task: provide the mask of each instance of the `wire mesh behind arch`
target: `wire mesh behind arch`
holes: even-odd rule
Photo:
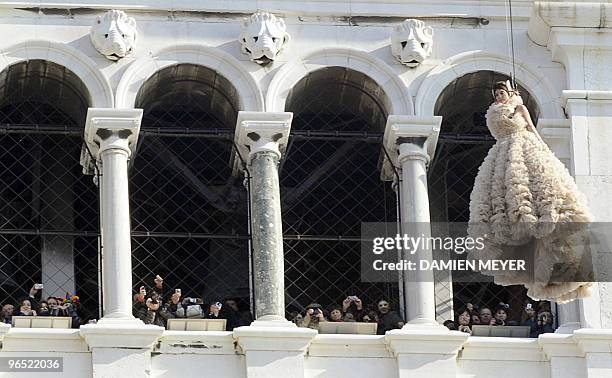
[[[388,299],[397,308],[399,303],[397,283],[373,284],[360,282],[360,246],[361,222],[396,222],[396,197],[389,184],[381,181],[378,166],[389,100],[373,80],[358,72],[342,67],[331,67],[312,72],[295,85],[288,97],[286,110],[294,113],[290,140],[280,168],[285,258],[286,312],[301,311],[311,302],[317,302],[324,306],[338,305],[349,295],[360,296],[366,305],[372,305],[382,298]]]
[[[25,297],[34,283],[43,283],[43,300],[49,295],[63,297],[68,293],[80,296],[80,311],[82,319],[97,318],[99,313],[98,258],[98,202],[97,189],[89,177],[83,175],[79,160],[82,142],[82,129],[90,99],[89,93],[81,80],[67,68],[45,60],[31,60],[13,64],[0,73],[0,302],[15,303],[19,297]]]
[[[236,90],[228,80],[215,71],[205,67],[189,64],[179,64],[162,69],[146,81],[137,95],[136,106],[145,109],[134,166],[130,176],[133,248],[133,287],[136,292],[141,284],[151,288],[155,274],[161,275],[170,293],[180,287],[183,297],[202,297],[209,303],[231,297],[242,299],[242,305],[248,305],[250,295],[248,261],[249,254],[247,208],[247,194],[241,178],[232,177],[230,157],[239,102]]]

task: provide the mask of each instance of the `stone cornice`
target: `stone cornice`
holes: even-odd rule
[[[533,42],[542,46],[548,46],[551,31],[553,27],[578,28],[592,28],[599,32],[604,28],[612,27],[612,4],[608,3],[584,2],[534,2],[528,29],[528,35]]]
[[[160,0],[107,0],[101,1],[93,0],[88,2],[74,1],[67,1],[63,3],[51,2],[15,1],[2,4],[0,8],[29,9],[69,9],[73,10],[86,9],[119,9],[132,12],[150,12],[163,11],[208,13],[212,14],[227,13],[234,13],[242,16],[263,10],[274,10],[274,13],[283,15],[320,16],[337,16],[352,17],[357,16],[419,18],[425,17],[492,18],[504,19],[506,12],[506,2],[502,0],[453,0],[449,1],[441,0],[432,0],[425,2],[413,0],[302,0],[287,2],[280,2],[272,0],[265,0],[257,2],[235,1],[200,2],[192,0],[180,0],[171,2]],[[532,0],[514,0],[512,4],[513,8],[513,16],[515,20],[522,19],[526,20],[529,16]]]
[[[608,101],[612,101],[612,91],[596,90],[563,90],[562,97],[564,106],[566,106],[569,100],[589,100]]]

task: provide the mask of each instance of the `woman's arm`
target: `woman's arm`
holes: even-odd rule
[[[522,105],[517,105],[515,112],[517,112],[521,114],[526,121],[528,125],[531,129],[532,131],[536,131],[536,129],[534,125],[530,116],[530,114],[526,106],[521,104]]]

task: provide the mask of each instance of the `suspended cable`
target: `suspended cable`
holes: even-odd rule
[[[512,0],[508,0],[509,7],[510,23],[510,33],[511,49],[512,71],[512,85],[515,90],[517,87],[516,81],[515,64],[514,42],[513,33],[513,26],[512,5]]]
[[[507,35],[508,55],[511,62],[512,68],[512,72],[510,73],[512,86],[515,90],[517,88],[515,66],[515,54],[514,49],[513,26],[512,4],[512,0],[505,0],[505,15]]]

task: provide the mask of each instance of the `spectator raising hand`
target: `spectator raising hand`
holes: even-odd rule
[[[156,275],[154,279],[155,287],[159,290],[160,294],[163,287],[163,279],[160,275]]]

